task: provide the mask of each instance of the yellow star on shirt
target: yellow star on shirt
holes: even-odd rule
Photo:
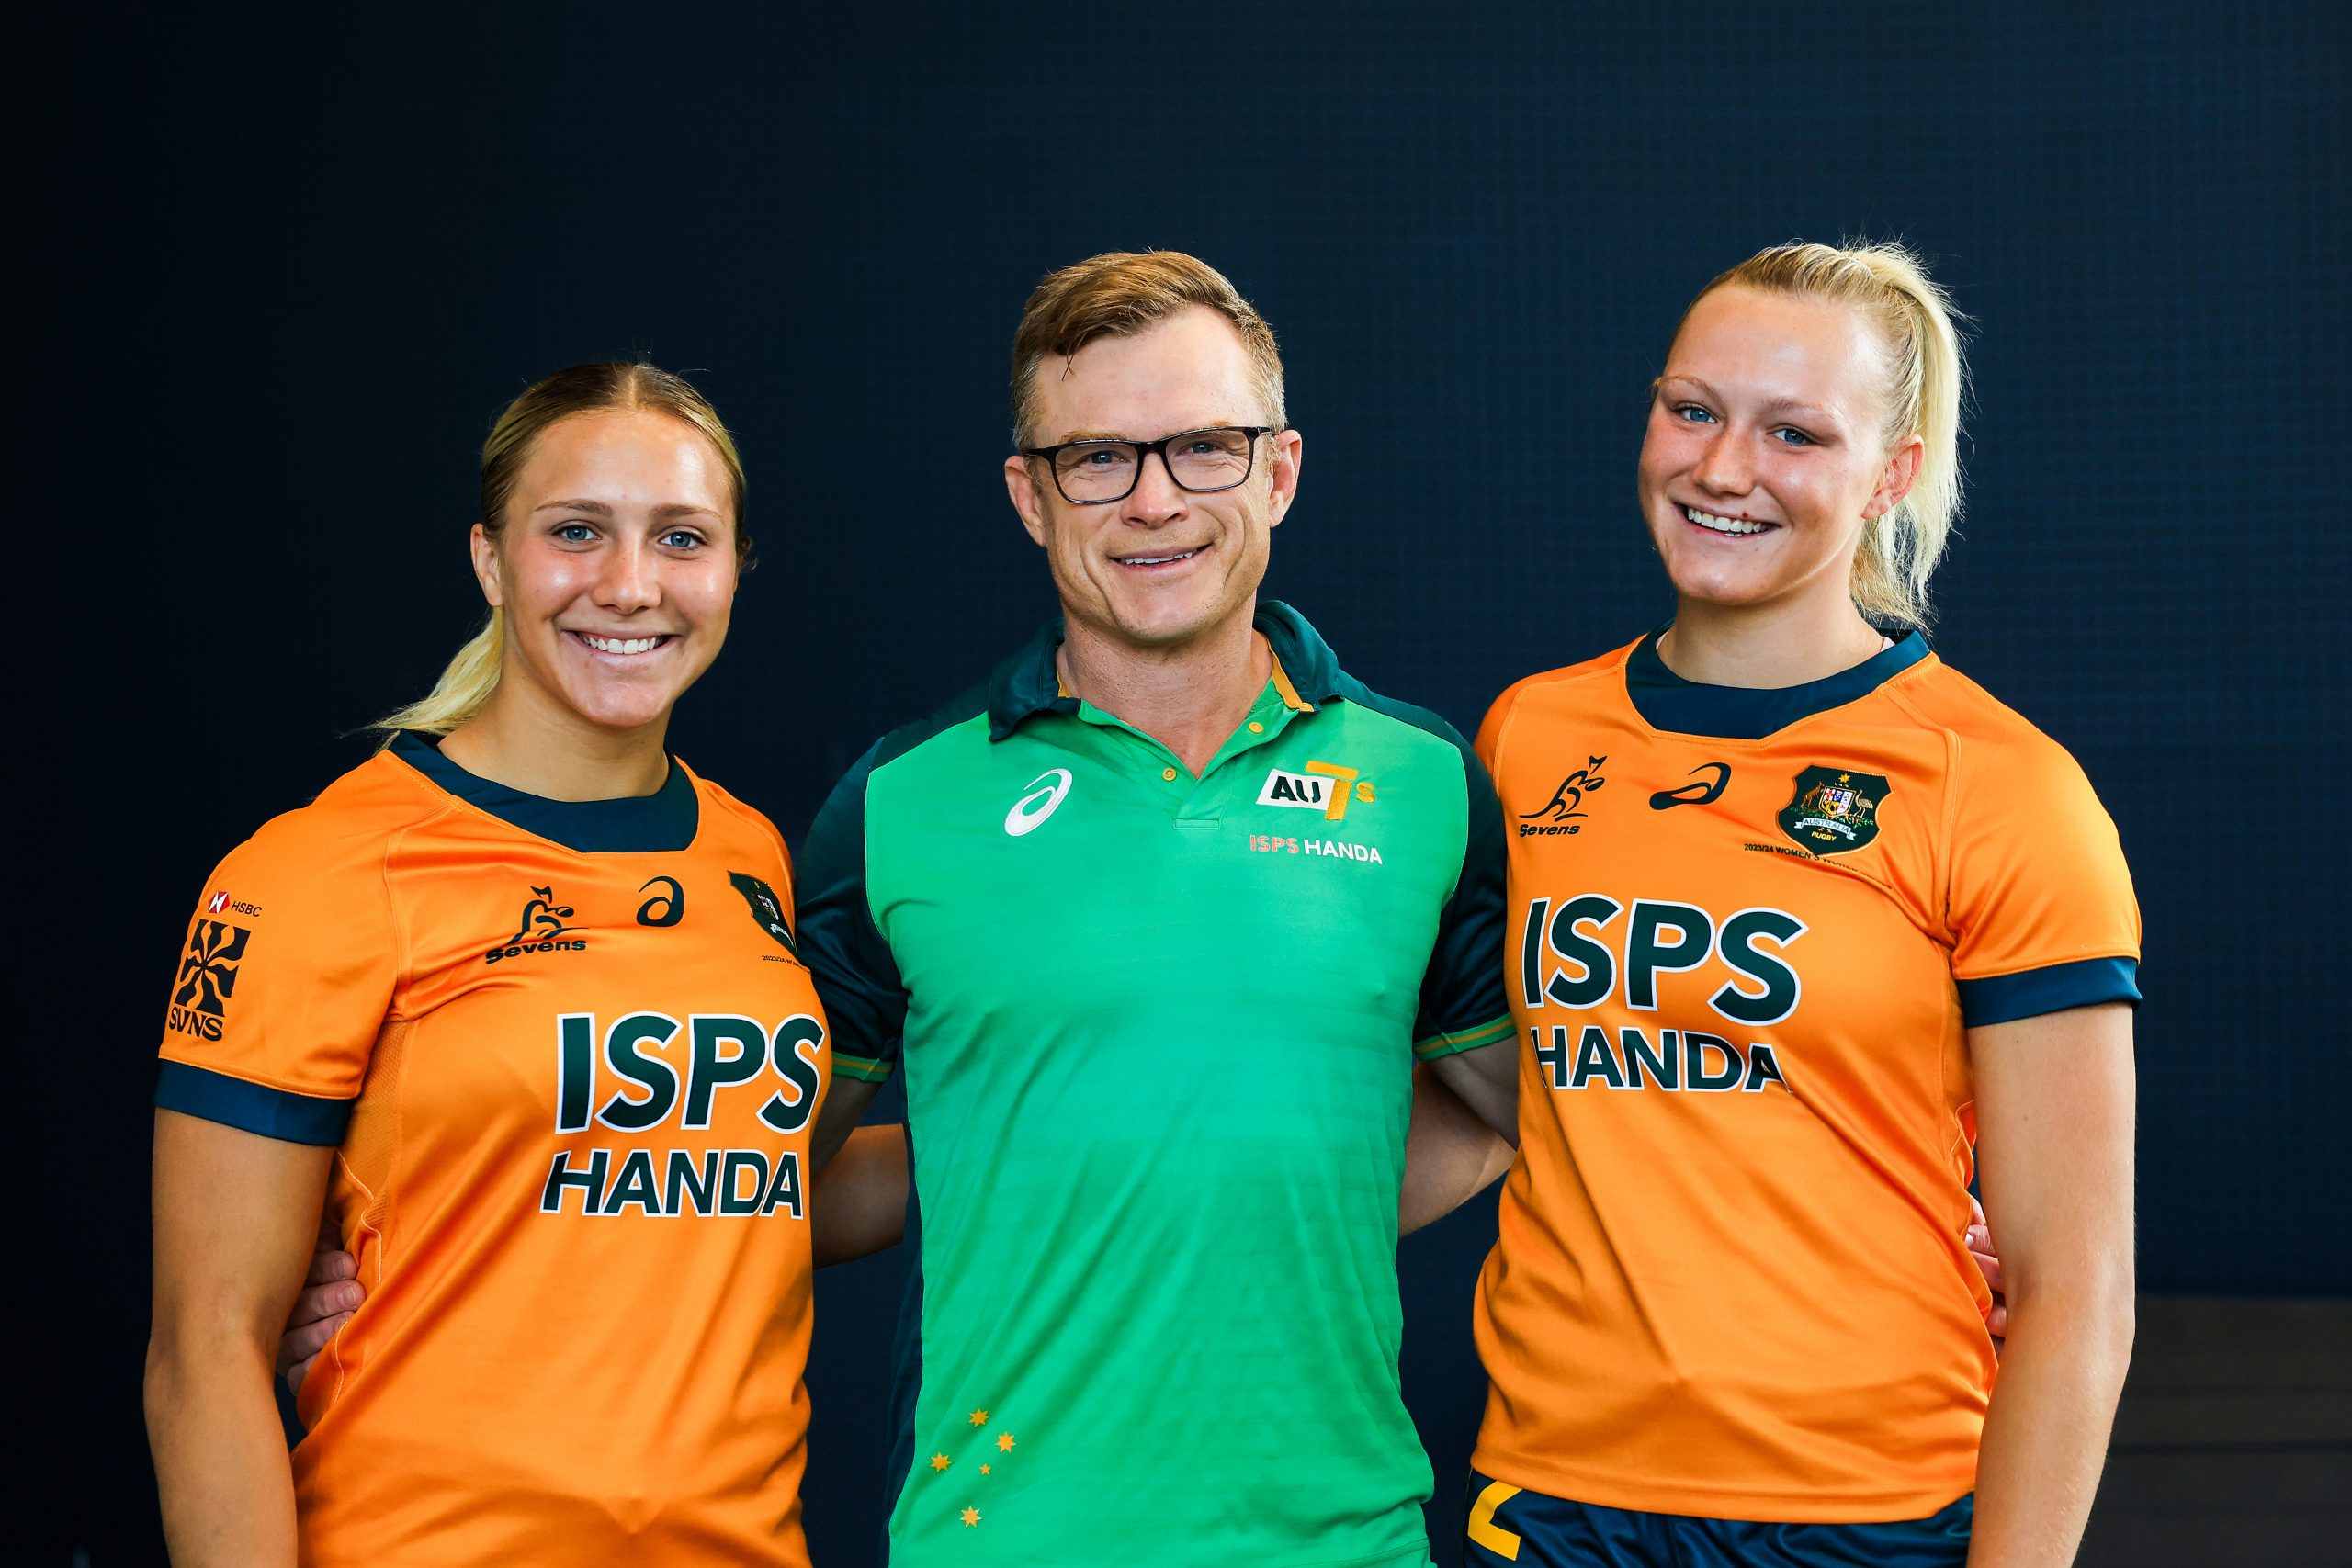
[[[935,1472],[944,1471],[951,1465],[953,1461],[945,1453],[940,1452],[933,1455],[930,1461],[931,1466]]]
[[[996,1441],[996,1445],[1000,1451],[1009,1451],[1015,1447],[1015,1438],[1010,1432],[1001,1433]]]
[[[992,1471],[992,1467],[987,1463],[983,1463],[980,1469],[982,1475],[989,1474]]]
[[[981,1516],[978,1508],[967,1506],[963,1509],[960,1517],[963,1524],[967,1528],[976,1527],[980,1521]]]
[[[984,1407],[972,1412],[968,1418],[971,1425],[977,1427],[985,1425],[989,1413]]]

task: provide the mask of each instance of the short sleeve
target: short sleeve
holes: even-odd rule
[[[165,1012],[156,1105],[290,1143],[339,1145],[391,1001],[398,971],[398,950],[379,835],[339,834],[297,812],[275,820],[222,862],[206,886],[180,950]]]
[[[907,996],[894,958],[873,921],[867,890],[865,818],[867,782],[880,750],[878,742],[835,787],[813,822],[799,858],[799,919],[802,957],[810,969],[833,1036],[833,1057],[836,1072],[869,1081],[884,1081],[895,1071],[907,1010]]]
[[[1504,924],[1506,840],[1498,799],[1487,769],[1456,733],[1445,731],[1460,753],[1464,773],[1466,817],[1463,865],[1453,893],[1441,913],[1436,941],[1420,991],[1414,1052],[1422,1061],[1502,1043],[1515,1037],[1503,979],[1502,932]]]
[[[1974,1028],[2104,1002],[2137,1003],[2141,920],[2117,829],[2073,757],[2036,732],[2017,741],[1964,740],[1957,765],[1947,911],[1954,974],[1964,1023]]]

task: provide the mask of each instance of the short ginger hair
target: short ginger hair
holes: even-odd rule
[[[1108,252],[1048,274],[1030,296],[1015,336],[1011,370],[1015,449],[1034,445],[1037,414],[1036,375],[1047,355],[1069,356],[1098,338],[1134,336],[1191,307],[1203,307],[1215,312],[1236,329],[1250,356],[1253,378],[1267,417],[1277,428],[1285,426],[1283,369],[1272,329],[1224,276],[1205,263],[1180,252],[1161,250],[1143,253]]]

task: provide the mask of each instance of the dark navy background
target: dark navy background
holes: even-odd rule
[[[1222,266],[1277,326],[1308,461],[1272,575],[1367,682],[1472,726],[1504,683],[1626,641],[1668,608],[1631,501],[1645,390],[1679,307],[1717,270],[1787,237],[1907,236],[1977,321],[1968,517],[1939,581],[1939,650],[2075,751],[2119,821],[2144,906],[2141,1280],[2156,1292],[2352,1292],[2338,1140],[2348,1101],[2341,988],[2346,699],[2345,13],[2339,5],[1754,7],[1321,4],[1208,8],[464,6],[292,10],[216,23],[155,5],[81,9],[71,37],[19,38],[19,102],[36,183],[12,248],[44,281],[17,296],[17,616],[49,715],[22,962],[68,977],[19,1044],[47,1156],[36,1207],[61,1245],[20,1293],[62,1328],[33,1342],[30,1393],[59,1473],[34,1508],[40,1562],[141,1562],[160,1556],[138,1407],[152,1052],[186,915],[218,855],[366,754],[351,729],[424,689],[481,614],[463,556],[480,438],[505,399],[557,366],[639,354],[695,378],[742,434],[759,552],[726,657],[680,713],[675,749],[799,835],[829,783],[878,731],[959,689],[1051,608],[1045,569],[1001,495],[1007,346],[1024,295],[1044,270],[1106,248],[1182,247]],[[883,1390],[900,1264],[893,1256],[822,1278],[808,1519],[820,1565],[868,1561],[881,1489]],[[1404,1247],[1408,1392],[1437,1465],[1441,1554],[1453,1551],[1481,1385],[1466,1326],[1492,1198]]]

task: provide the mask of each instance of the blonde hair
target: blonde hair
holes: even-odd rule
[[[650,411],[682,420],[709,440],[728,469],[738,564],[747,558],[751,542],[744,529],[746,479],[738,449],[718,412],[696,389],[678,376],[644,364],[605,362],[568,367],[534,383],[507,406],[495,422],[481,451],[480,518],[486,534],[495,540],[504,531],[506,505],[537,436],[571,415],[605,411]],[[428,694],[383,717],[370,728],[390,734],[403,729],[445,736],[480,715],[497,686],[502,673],[503,620],[502,610],[492,607],[482,628],[455,654]]]
[[[1012,388],[1016,450],[1033,445],[1036,416],[1036,372],[1046,356],[1069,356],[1098,338],[1133,336],[1189,307],[1205,307],[1234,326],[1250,356],[1254,381],[1267,418],[1276,426],[1285,426],[1283,373],[1272,329],[1220,272],[1182,252],[1105,253],[1046,275],[1029,299],[1017,331],[1012,350]]]
[[[1966,385],[1962,347],[1950,299],[1907,248],[1894,243],[1829,244],[1792,243],[1766,249],[1711,281],[1691,304],[1729,285],[1851,305],[1867,312],[1885,346],[1890,377],[1882,436],[1890,447],[1916,434],[1923,440],[1922,462],[1911,490],[1897,506],[1867,525],[1853,567],[1849,591],[1858,611],[1875,624],[1926,626],[1930,614],[1927,587],[1957,521],[1962,497],[1957,443]]]

